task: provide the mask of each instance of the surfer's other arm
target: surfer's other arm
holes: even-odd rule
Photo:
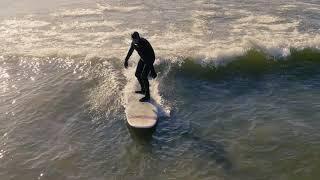
[[[131,45],[126,57],[125,60],[124,65],[126,69],[128,66],[128,61],[134,50],[134,47]]]

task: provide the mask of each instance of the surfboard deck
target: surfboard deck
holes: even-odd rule
[[[135,128],[150,128],[154,127],[157,121],[158,116],[157,115],[157,108],[153,103],[152,105],[152,100],[149,102],[140,102],[139,99],[143,97],[144,97],[144,95],[135,93],[136,92],[130,92],[127,103],[126,110],[126,115],[127,121],[129,125]]]

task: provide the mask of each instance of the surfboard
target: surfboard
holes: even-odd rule
[[[126,109],[126,115],[127,121],[129,125],[135,128],[150,128],[154,127],[157,121],[158,115],[157,116],[158,111],[156,106],[152,103],[152,99],[150,102],[140,102],[139,99],[143,97],[144,97],[144,95],[135,93],[136,92],[131,92],[128,96],[127,104]]]

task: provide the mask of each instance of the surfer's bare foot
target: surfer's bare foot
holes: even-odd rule
[[[149,96],[146,96],[142,98],[138,101],[143,102],[147,102],[151,99],[150,98]]]
[[[135,91],[135,93],[140,94],[145,94],[145,92],[143,91]]]

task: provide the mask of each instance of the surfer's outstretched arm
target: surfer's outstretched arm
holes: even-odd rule
[[[131,45],[126,57],[125,60],[124,65],[126,69],[128,66],[128,61],[134,50],[133,46]]]

